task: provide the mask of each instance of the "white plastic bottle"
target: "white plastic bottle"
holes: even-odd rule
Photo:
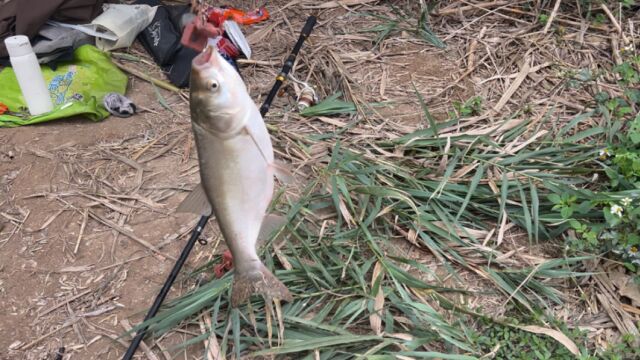
[[[4,40],[10,60],[12,66],[28,108],[31,115],[34,116],[49,112],[54,108],[36,56],[33,50],[28,37],[21,35],[9,37]]]

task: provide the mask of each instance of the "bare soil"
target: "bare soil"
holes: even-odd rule
[[[0,130],[0,309],[0,359],[53,359],[58,348],[65,347],[65,359],[120,359],[129,343],[123,320],[137,325],[156,296],[198,219],[194,215],[173,213],[180,202],[199,180],[197,157],[191,133],[187,95],[161,89],[130,74],[127,94],[139,108],[139,113],[127,119],[110,117],[99,123],[80,118]],[[288,156],[302,163],[324,155],[329,143],[311,144],[306,135],[326,134],[358,121],[345,138],[378,139],[429,127],[416,91],[425,98],[430,112],[438,120],[446,119],[454,101],[462,102],[477,95],[484,99],[482,112],[489,115],[461,119],[461,123],[476,125],[480,132],[491,128],[502,118],[519,112],[534,128],[547,114],[566,122],[582,110],[590,93],[565,87],[565,72],[601,67],[592,54],[603,57],[599,61],[608,65],[612,30],[607,33],[597,28],[586,34],[571,17],[559,16],[551,30],[542,32],[536,16],[494,1],[491,9],[472,9],[452,1],[442,4],[443,12],[430,18],[432,27],[448,46],[441,50],[405,31],[396,31],[374,48],[376,32],[366,31],[386,22],[362,15],[368,13],[391,15],[390,3],[405,8],[418,7],[419,1],[360,1],[330,2],[278,0],[266,2],[272,16],[268,21],[244,29],[253,51],[253,59],[241,63],[241,72],[257,105],[262,103],[309,14],[317,14],[319,22],[300,54],[292,75],[313,85],[321,99],[342,91],[343,97],[360,105],[385,102],[386,106],[367,108],[379,122],[355,116],[303,118],[294,111],[295,99],[288,95],[277,97],[266,120],[272,131],[276,156]],[[203,234],[209,245],[197,245],[168,297],[174,298],[194,288],[200,279],[183,277],[225,248],[213,220]],[[196,326],[176,329],[149,345],[158,359],[202,359],[202,343],[184,349],[172,347],[200,334]],[[528,267],[543,262],[546,254],[560,250],[531,247],[511,225],[499,249],[507,260]],[[479,295],[468,299],[472,305],[481,305],[497,316],[504,312],[504,300],[484,293],[486,279],[467,273],[448,281]],[[592,335],[603,341],[616,328],[602,308],[584,309],[568,304],[558,312],[563,320],[597,319]],[[143,61],[113,60],[159,79],[167,80],[138,43],[124,51]],[[437,276],[446,277],[430,252],[406,242],[395,250],[432,268]],[[282,133],[309,146],[306,154],[279,141]],[[262,4],[255,1],[233,1],[233,5],[247,10]],[[284,94],[292,93],[297,85],[289,82]],[[140,348],[137,358],[151,358]],[[593,305],[599,303],[589,291]]]
[[[160,89],[160,93],[170,109],[163,108],[152,85],[131,75],[127,94],[142,111],[130,118],[109,117],[100,123],[78,118],[31,126],[0,130],[0,309],[0,359],[50,359],[60,347],[65,347],[66,359],[118,359],[124,352],[129,339],[115,340],[124,330],[121,321],[126,320],[135,325],[140,320],[162,285],[181,250],[196,217],[172,212],[198,180],[196,154],[192,139],[187,102],[177,94]],[[401,98],[413,81],[424,96],[432,95],[448,83],[456,66],[451,56],[410,38],[386,44],[380,62],[362,62],[370,71],[353,73],[355,83],[361,85],[354,92],[363,98],[392,101],[393,105],[380,111],[394,113],[398,123],[409,131],[421,126],[422,116],[416,98]],[[275,12],[273,21],[247,30],[248,35],[277,21],[276,30],[287,35],[275,37],[270,44],[254,44],[254,60],[270,62],[274,65],[243,65],[242,72],[258,104],[268,90],[284,56],[297,37],[282,21],[283,14]],[[216,237],[215,226],[209,226],[205,238],[212,240],[208,246],[196,246],[186,266],[187,270],[211,258]],[[306,15],[295,5],[285,16],[299,28]],[[192,335],[176,332],[159,342],[167,347],[185,340]],[[340,57],[347,67],[360,60],[350,51],[340,50]],[[169,298],[177,296],[193,285],[193,281],[176,284]],[[273,117],[279,116],[282,107],[291,107],[291,100],[277,98]],[[128,63],[132,67],[144,68],[158,78],[163,79],[157,68],[142,64]],[[129,235],[160,248],[161,255],[152,252]],[[462,87],[453,91],[463,101],[473,90]],[[370,42],[361,40],[359,52],[370,56]],[[137,43],[129,52],[148,58]],[[435,114],[439,117],[446,112],[443,105],[435,104]],[[202,355],[201,346],[192,346],[193,356]],[[332,29],[320,26],[315,32],[326,34]],[[314,55],[303,52],[300,56],[308,61]],[[334,13],[346,15],[345,9],[334,9]],[[191,359],[184,350],[178,358]]]

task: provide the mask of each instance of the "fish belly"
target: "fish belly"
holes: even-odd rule
[[[265,159],[261,149],[257,146],[253,137],[245,131],[229,139],[222,139],[195,127],[194,132],[198,153],[202,186],[212,206],[213,211],[226,242],[232,253],[236,270],[240,272],[249,271],[261,265],[256,249],[256,243],[262,222],[272,197],[274,186],[273,169]]]

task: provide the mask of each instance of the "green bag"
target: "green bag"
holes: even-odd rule
[[[12,68],[8,67],[0,72],[0,102],[8,106],[9,112],[0,115],[0,127],[13,127],[38,123],[74,116],[82,116],[94,121],[100,121],[110,115],[102,103],[103,98],[107,93],[114,92],[124,95],[127,86],[128,78],[122,71],[111,62],[109,54],[101,51],[92,45],[83,45],[75,50],[73,61],[60,63],[55,71],[46,65],[41,67],[54,107],[51,112],[32,117],[28,111],[18,83]]]

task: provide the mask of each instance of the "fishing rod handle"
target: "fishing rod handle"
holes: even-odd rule
[[[282,71],[280,75],[286,77],[289,72],[293,66],[299,52],[305,41],[310,35],[317,21],[316,16],[309,16],[302,30],[298,40],[294,46],[292,51],[285,62]]]
[[[297,55],[303,43],[310,35],[313,30],[314,26],[316,25],[317,19],[315,16],[309,16],[306,21],[299,38],[298,41],[294,47],[292,54],[293,54]]]
[[[270,91],[268,95],[260,109],[260,113],[263,118],[270,108],[271,105],[283,81],[279,80],[276,80],[276,82]],[[280,77],[279,75],[278,78]]]

